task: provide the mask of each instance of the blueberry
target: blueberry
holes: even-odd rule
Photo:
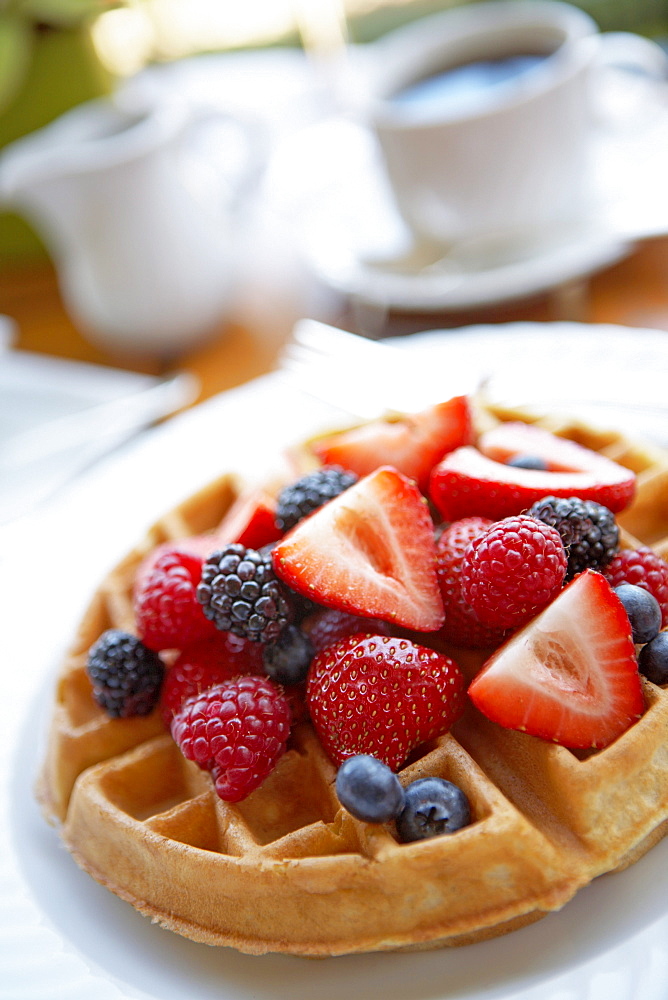
[[[265,673],[278,683],[288,685],[296,684],[305,680],[310,663],[314,655],[313,647],[307,636],[295,626],[288,625],[282,631],[276,640],[264,648],[263,655],[263,665]]]
[[[660,632],[651,640],[641,648],[638,658],[639,671],[651,682],[657,685],[668,685],[668,632]]]
[[[545,471],[549,468],[547,464],[540,456],[528,454],[519,454],[510,458],[506,463],[507,465],[515,468]]]
[[[342,805],[355,817],[366,822],[377,823],[388,822],[400,813],[404,804],[404,791],[395,773],[386,764],[371,756],[362,754],[347,758],[340,767],[336,779],[336,793]]]
[[[467,798],[460,788],[447,780],[437,777],[420,778],[407,786],[404,792],[405,798],[405,805],[396,822],[398,835],[402,842],[410,842],[457,831],[471,822],[470,808]]]
[[[651,641],[658,633],[661,627],[662,612],[659,604],[655,597],[642,587],[625,583],[614,588],[624,607],[631,625],[633,642],[637,644],[642,644]]]

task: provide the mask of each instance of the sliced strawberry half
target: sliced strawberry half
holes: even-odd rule
[[[242,492],[231,506],[215,533],[216,541],[222,543],[237,542],[251,548],[258,549],[277,540],[282,533],[275,523],[276,500],[261,487]]]
[[[555,472],[586,472],[595,471],[598,467],[605,468],[613,465],[618,471],[621,467],[606,457],[568,438],[561,437],[535,425],[518,421],[502,422],[480,435],[477,444],[478,449],[489,458],[505,463],[511,459],[523,455],[537,455],[544,460],[549,470]],[[630,470],[622,469],[628,479]]]
[[[507,728],[518,730],[573,748],[605,747],[623,733],[643,712],[644,702],[628,618],[619,599],[603,575],[588,569],[572,581],[549,606],[491,656],[469,687],[469,696],[478,709],[491,720]]]
[[[635,491],[635,473],[600,454],[569,440],[560,438],[534,426],[514,423],[501,426],[481,436],[477,447],[461,447],[447,455],[433,471],[429,488],[431,499],[445,520],[452,521],[467,516],[482,516],[497,520],[523,512],[536,501],[547,495],[562,497],[577,496],[584,500],[596,501],[616,513],[625,508],[632,501]],[[524,469],[505,464],[511,458],[520,454],[539,456],[545,460],[549,470]]]
[[[276,574],[293,589],[322,605],[366,617],[374,617],[420,631],[436,631],[443,623],[444,615],[436,571],[436,551],[433,527],[426,502],[414,482],[391,467],[381,467],[352,486],[299,523],[273,548],[273,560]]]
[[[338,464],[362,477],[385,465],[390,465],[417,482],[422,491],[427,489],[431,469],[447,453],[458,447],[470,443],[472,439],[472,426],[469,402],[465,396],[459,396],[415,414],[403,414],[374,421],[312,442],[311,447],[322,464]]]

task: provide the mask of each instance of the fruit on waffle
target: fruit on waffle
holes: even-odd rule
[[[101,584],[90,604],[57,683],[50,738],[37,793],[76,861],[95,878],[156,922],[191,939],[257,954],[273,951],[309,956],[460,945],[508,932],[560,908],[596,876],[629,866],[668,830],[668,598],[668,455],[614,433],[458,398],[417,415],[399,415],[308,442],[293,455],[290,474],[277,489],[247,490],[224,477],[165,516]]]

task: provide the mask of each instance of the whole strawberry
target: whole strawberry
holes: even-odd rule
[[[195,761],[200,767],[211,771],[218,795],[226,801],[235,802],[244,799],[263,782],[285,751],[291,723],[291,709],[282,689],[267,677],[247,676],[219,684],[187,699],[173,718],[171,728],[173,738],[187,759]]]
[[[470,542],[491,527],[493,521],[480,517],[469,517],[454,522],[441,533],[437,543],[437,573],[445,614],[445,622],[438,635],[452,644],[470,649],[497,647],[505,637],[506,630],[483,624],[465,599],[462,591],[461,574],[462,562]]]
[[[464,709],[465,685],[462,673],[451,659],[406,639],[377,635],[354,635],[329,646],[315,657],[311,665],[307,682],[307,701],[313,724],[328,755],[336,765],[355,754],[368,754],[382,761],[394,770],[399,769],[415,746],[446,732],[460,716]]]
[[[194,642],[215,634],[216,630],[212,623],[207,620],[196,598],[196,590],[201,578],[203,560],[200,556],[176,549],[167,549],[156,561],[149,573],[138,580],[134,596],[134,608],[139,636],[147,647],[155,650],[180,649]]]
[[[463,560],[461,574],[463,595],[481,621],[490,626],[502,629],[515,629],[526,623],[554,599],[563,586],[567,568],[567,557],[561,537],[556,529],[528,515],[517,515],[498,521],[471,542]]]
[[[173,716],[188,697],[198,694],[215,685],[242,675],[263,673],[262,648],[257,644],[228,632],[217,631],[214,636],[194,643],[182,650],[166,675],[161,694],[161,712],[165,724],[169,728]]]

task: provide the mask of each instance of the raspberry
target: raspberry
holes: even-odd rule
[[[526,513],[557,529],[567,550],[568,562],[566,580],[570,580],[578,573],[588,568],[601,571],[612,559],[619,549],[619,530],[613,514],[609,509],[593,501],[582,500],[576,497],[562,498],[547,496],[533,505]]]
[[[316,470],[284,488],[278,496],[276,515],[276,525],[282,531],[287,531],[323,504],[337,496],[358,481],[358,476],[337,465],[328,465]]]
[[[204,614],[219,629],[259,642],[271,642],[276,640],[292,615],[292,610],[287,591],[274,573],[270,551],[257,551],[232,542],[211,555],[203,565],[201,581],[197,589],[197,599],[203,608]]]
[[[173,715],[180,709],[185,699],[208,688],[241,675],[263,673],[262,646],[228,632],[216,632],[215,636],[193,644],[182,651],[166,674],[161,696],[161,707],[163,719],[169,729]]]
[[[464,597],[482,622],[498,628],[519,628],[552,601],[563,585],[567,567],[567,557],[559,532],[554,528],[526,515],[515,515],[496,522],[487,531],[471,541],[462,563],[461,578]]]
[[[505,630],[483,624],[463,596],[461,582],[461,572],[462,560],[470,542],[484,532],[494,523],[490,519],[478,517],[470,517],[454,522],[440,534],[437,544],[437,573],[445,614],[445,623],[438,635],[447,641],[464,648],[486,648],[498,646],[506,636]]]
[[[235,802],[244,799],[264,781],[286,749],[291,723],[290,705],[281,688],[267,677],[247,676],[219,684],[187,699],[173,719],[171,727],[172,736],[186,758],[195,761],[200,767],[211,771],[217,793],[225,801]]]
[[[659,603],[662,613],[662,628],[668,627],[668,564],[652,550],[644,545],[634,549],[622,549],[605,569],[604,574],[613,587],[627,583],[642,587],[651,593]]]
[[[196,597],[196,590],[201,578],[202,558],[176,549],[165,551],[157,560],[150,572],[136,587],[134,598],[134,608],[138,633],[145,645],[154,650],[180,649],[198,640],[215,634],[215,629],[204,615]]]
[[[97,703],[112,717],[124,718],[149,714],[158,702],[164,675],[164,665],[158,654],[144,645],[137,637],[117,629],[110,629],[103,633],[89,651],[87,661],[87,673],[93,686],[93,695]]]
[[[365,618],[335,609],[319,609],[307,617],[302,623],[302,629],[309,638],[315,653],[340,640],[354,634],[362,633],[366,634],[391,635],[390,625],[378,619]]]
[[[363,636],[358,634],[342,640],[319,653],[312,662],[307,681],[307,701],[312,721],[325,751],[334,763],[340,764],[349,757],[360,754],[373,756],[394,770],[401,766],[415,747],[446,732],[460,716],[464,708],[465,686],[463,675],[451,659],[407,639],[373,635]]]

